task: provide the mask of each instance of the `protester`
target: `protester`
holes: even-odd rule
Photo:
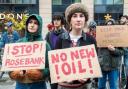
[[[93,36],[95,39],[96,37],[96,29],[97,23],[95,21],[91,21],[89,24],[88,29],[89,27],[89,34]]]
[[[15,43],[18,39],[19,41],[20,37],[19,33],[15,30],[14,31],[12,27],[13,25],[14,24],[10,21],[8,22],[7,22],[6,26],[7,24],[7,32],[4,32],[1,37],[0,44],[0,48],[4,48],[5,44],[10,43]]]
[[[98,89],[106,89],[106,82],[108,79],[109,83],[110,89],[119,89],[119,72],[121,61],[121,57],[123,54],[123,48],[118,47],[114,47],[114,46],[110,44],[111,45],[109,45],[106,47],[98,48],[98,55],[101,68],[102,72],[102,76],[104,77],[99,78],[98,81]],[[106,24],[107,25],[114,25],[115,23],[116,22],[112,19],[111,19],[107,21]]]
[[[97,23],[94,21],[90,21],[88,27],[89,30],[88,33],[89,34],[95,38],[96,40],[96,29]],[[94,78],[91,80],[92,84],[91,86],[94,88],[98,88],[98,78]]]
[[[56,42],[58,38],[59,35],[65,32],[64,28],[63,30],[64,21],[64,17],[60,14],[54,14],[53,18],[52,19],[52,24],[54,25],[54,29],[50,32],[48,32],[48,34],[46,36],[46,41],[49,43],[52,50],[55,49]]]
[[[126,75],[126,89],[128,89],[128,48],[124,48],[124,64],[126,71],[125,69]],[[127,15],[123,15],[120,20],[120,25],[128,25],[128,16]]]
[[[47,43],[46,45],[46,55],[45,59],[46,59],[45,69],[39,70],[41,69],[37,69],[23,70],[19,70],[10,72],[9,74],[12,79],[16,81],[16,89],[47,89],[45,81],[47,77],[49,77],[48,59],[48,50],[50,50],[50,47]],[[42,34],[41,36],[42,30],[42,20],[41,16],[37,15],[38,14],[34,14],[32,15],[27,19],[26,24],[26,28],[25,37],[20,40],[19,42],[27,42],[42,41]]]
[[[74,3],[67,7],[65,13],[66,21],[68,24],[70,29],[66,29],[69,31],[64,33],[59,37],[59,39],[57,41],[55,48],[57,49],[61,49],[73,47],[85,46],[86,45],[95,44],[96,46],[96,42],[94,38],[88,34],[84,33],[83,30],[86,25],[87,27],[88,15],[87,9],[83,4],[79,3]],[[81,79],[82,80],[75,80],[70,82],[66,82],[60,83],[58,85],[58,89],[88,89],[90,81],[89,79],[85,80]]]
[[[53,51],[55,48],[56,42],[58,39],[59,35],[60,35],[66,31],[63,29],[64,21],[64,17],[60,14],[54,14],[52,19],[52,23],[54,27],[54,28],[52,31],[48,32],[47,36],[46,34],[46,40],[50,45],[50,46]],[[51,89],[57,89],[57,86],[59,85],[55,84],[51,84]]]
[[[19,33],[15,30],[14,31],[12,27],[13,25],[13,24],[10,20],[9,23],[8,21],[6,25],[7,27],[7,31],[6,32],[2,31],[2,34],[0,34],[1,35],[0,44],[0,60],[1,58],[0,62],[2,63],[2,57],[4,50],[5,44],[11,43],[15,43],[16,41],[20,39],[20,37]],[[0,76],[1,79],[2,77],[3,76],[5,72],[2,72]],[[2,28],[2,30],[3,30],[3,29]]]
[[[128,25],[128,16],[127,15],[123,15],[120,20],[120,24],[123,25]]]

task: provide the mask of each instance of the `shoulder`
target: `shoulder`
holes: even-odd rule
[[[16,42],[27,42],[27,41],[26,37],[24,37],[20,39]]]

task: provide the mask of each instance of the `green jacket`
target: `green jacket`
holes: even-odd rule
[[[39,15],[35,14],[33,14],[30,16],[29,17],[26,22],[26,31],[25,29],[26,33],[25,31],[25,37],[19,40],[18,42],[28,42],[39,41],[43,41],[42,36],[41,32],[42,34],[42,19]],[[29,20],[31,17],[36,17],[36,19],[37,19],[39,24],[39,28],[37,32],[32,34],[33,33],[28,32],[27,27]],[[51,49],[48,43],[46,43],[46,53],[45,60],[46,58],[45,62],[46,61],[45,65],[45,69],[43,69],[43,72],[42,70],[44,78],[48,77],[50,74],[49,70],[48,57],[48,51],[51,50]]]

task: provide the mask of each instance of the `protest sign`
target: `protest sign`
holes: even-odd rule
[[[116,47],[128,47],[128,40],[126,40],[128,37],[128,26],[124,25],[114,25],[110,26],[97,26],[96,32],[96,36],[97,46],[100,47],[107,47],[108,45],[112,45]]]
[[[5,46],[4,53],[2,61],[2,66],[1,70],[4,71],[20,70],[33,69],[44,69],[45,67],[45,52],[46,48],[45,46],[46,42],[44,41],[36,41],[34,42],[19,43],[15,43],[7,44]]]
[[[101,71],[98,60],[94,45],[87,45],[89,46],[84,46],[71,48],[56,50],[51,51],[48,53],[49,57],[49,63],[50,71],[51,83],[55,83],[60,82],[76,80],[81,79],[88,78],[101,77],[102,75],[101,76]]]

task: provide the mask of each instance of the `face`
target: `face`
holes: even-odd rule
[[[54,25],[54,27],[58,28],[59,27],[61,26],[61,20],[57,20],[57,19],[53,21]]]
[[[34,19],[30,19],[28,23],[28,30],[29,32],[34,33],[38,30],[38,21]]]
[[[125,17],[121,17],[120,22],[120,24],[123,24],[121,25],[126,24],[127,20]]]
[[[106,24],[108,25],[112,25],[112,22],[110,21]]]
[[[84,28],[85,24],[85,17],[83,13],[74,13],[71,18],[71,21],[70,22],[72,30],[74,29],[78,30],[82,30]]]
[[[12,32],[12,26],[10,26],[9,25],[8,30],[9,33]]]

